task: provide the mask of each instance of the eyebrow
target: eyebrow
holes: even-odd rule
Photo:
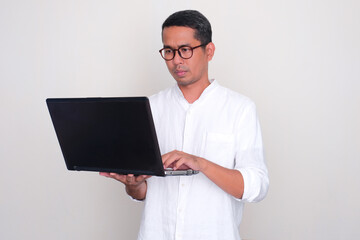
[[[188,47],[191,45],[189,44],[184,44],[179,46],[177,47],[179,48],[184,47]],[[171,47],[172,46],[167,45],[163,45],[164,48],[176,49]]]

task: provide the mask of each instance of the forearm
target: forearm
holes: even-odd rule
[[[136,186],[132,185],[124,185],[126,186],[125,188],[128,195],[137,200],[144,200],[146,196],[147,188],[147,182],[145,181],[140,184],[141,185]]]
[[[229,169],[221,166],[214,163],[203,158],[200,158],[201,166],[201,172],[204,174],[212,181],[223,190],[236,198],[241,199],[243,195],[244,191],[244,180],[242,175],[239,170]]]
[[[174,150],[174,151],[168,153],[163,155],[163,162],[165,167],[172,166],[175,170],[184,166],[190,168],[194,170],[198,170],[204,174],[213,182],[226,192],[237,198],[241,199],[243,195],[244,191],[244,180],[242,175],[240,171],[231,169],[225,168],[212,162],[200,157],[185,153],[181,151]]]

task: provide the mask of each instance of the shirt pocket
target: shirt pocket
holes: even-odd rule
[[[210,161],[227,168],[234,168],[235,148],[235,138],[234,134],[224,133],[207,132],[204,137],[204,141],[202,147],[201,153],[202,157]]]

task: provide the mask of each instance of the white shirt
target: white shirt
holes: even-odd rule
[[[170,177],[152,177],[147,180],[147,192],[142,220],[138,237],[139,240],[195,240],[214,240],[222,239],[231,240],[240,239],[239,231],[244,201],[253,202],[262,200],[266,195],[269,183],[267,170],[264,160],[261,134],[254,103],[246,97],[221,86],[214,80],[204,91],[198,100],[191,104],[186,101],[177,85],[150,97],[151,107],[160,148],[162,154],[175,150],[183,151],[187,153],[202,157],[224,167],[238,170],[242,173],[244,180],[244,193],[242,199],[237,199],[225,192],[201,173],[192,176]]]

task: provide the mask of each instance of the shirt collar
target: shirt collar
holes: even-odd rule
[[[197,100],[193,103],[192,104],[188,103],[178,85],[176,83],[174,89],[176,94],[176,98],[178,99],[180,103],[184,108],[185,109],[189,108],[192,105],[198,104],[198,102],[201,102],[208,98],[209,95],[219,86],[218,82],[214,79],[211,79],[210,81],[210,85],[206,88],[205,89]]]

